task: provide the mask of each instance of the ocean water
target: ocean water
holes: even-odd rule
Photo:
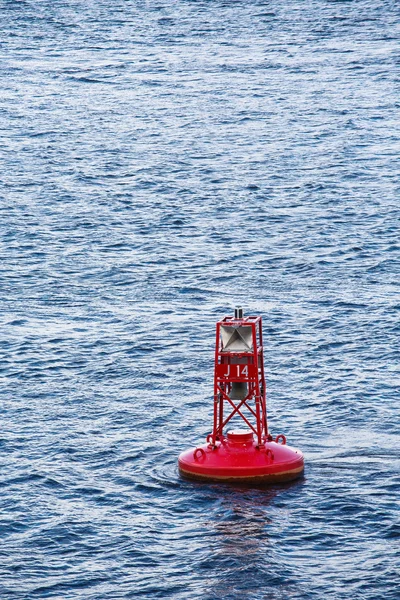
[[[0,92],[0,312],[1,318],[0,359],[0,599],[5,600],[40,598],[94,600],[170,598],[180,600],[266,600],[309,599],[394,600],[400,597],[399,494],[399,281],[399,4],[394,0],[283,0],[279,2],[256,0],[1,0]],[[183,481],[176,470],[179,452],[203,442],[211,429],[214,326],[237,305],[263,316],[270,430],[305,452],[305,478],[291,484],[258,489]]]

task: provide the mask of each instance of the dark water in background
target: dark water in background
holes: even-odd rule
[[[249,1],[1,0],[0,213],[1,400],[0,595],[2,599],[49,598],[95,600],[125,598],[228,599],[396,599],[399,593],[399,373],[399,301],[398,74],[399,5],[393,1]],[[211,428],[214,322],[238,304],[264,317],[270,429],[305,451],[307,477],[298,483],[262,490],[187,483],[178,478],[175,459],[181,451],[202,441]]]

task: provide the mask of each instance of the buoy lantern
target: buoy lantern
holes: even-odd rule
[[[234,316],[226,316],[216,324],[216,341],[214,375],[214,412],[212,432],[207,436],[206,444],[183,452],[179,457],[178,462],[180,474],[185,477],[201,480],[252,483],[269,483],[290,481],[301,476],[304,470],[304,458],[300,450],[286,445],[286,438],[282,433],[274,437],[268,432],[266,402],[266,388],[264,370],[262,328],[262,316],[244,317],[242,308],[236,308]],[[232,419],[245,421],[246,428],[228,430],[224,433],[228,424],[232,424]]]

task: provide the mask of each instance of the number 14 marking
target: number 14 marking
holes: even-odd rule
[[[243,365],[226,365],[227,369],[227,372],[222,375],[225,377],[233,376],[240,377],[248,377],[248,367],[247,365],[241,366]],[[234,373],[234,369],[236,366],[236,374]],[[231,371],[231,366],[232,368],[232,374]]]

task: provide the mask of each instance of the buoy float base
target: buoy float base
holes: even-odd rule
[[[228,432],[227,438],[219,442],[214,446],[207,444],[184,452],[179,456],[178,463],[180,474],[184,477],[205,481],[236,482],[258,484],[271,484],[277,482],[288,482],[301,477],[304,471],[304,457],[300,450],[275,441],[269,441],[259,447],[254,440],[251,432],[240,430]],[[285,439],[283,435],[278,437]]]

